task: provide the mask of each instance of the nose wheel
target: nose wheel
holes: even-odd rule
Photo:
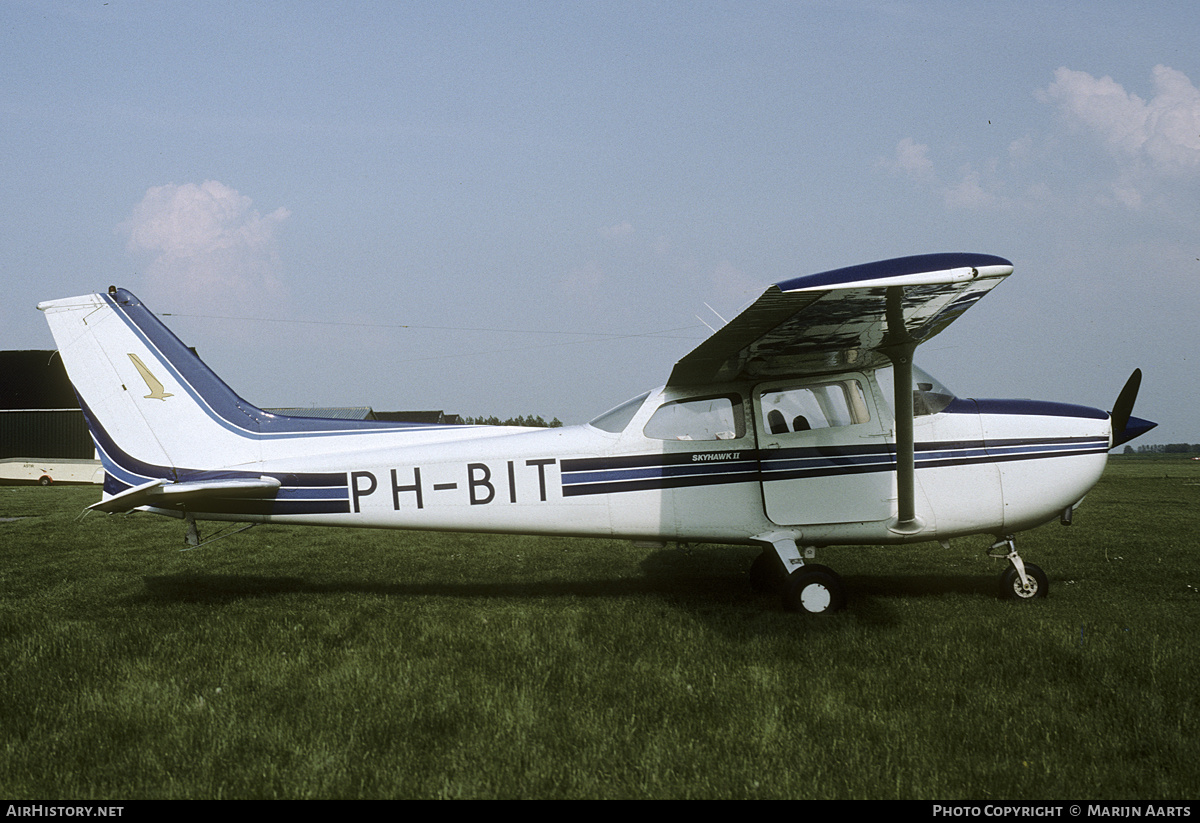
[[[1001,575],[1001,596],[1006,599],[1019,600],[1030,600],[1047,597],[1048,585],[1046,576],[1041,568],[1033,564],[1025,564],[1026,582],[1022,582],[1015,569],[1009,568]]]
[[[1036,565],[1024,563],[1016,550],[1013,536],[1009,535],[997,541],[989,551],[989,556],[1010,561],[1010,566],[1001,576],[1000,595],[1003,599],[1025,601],[1048,597],[1048,580],[1043,570]]]

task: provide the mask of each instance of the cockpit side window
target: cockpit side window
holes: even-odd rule
[[[856,378],[821,384],[815,384],[762,391],[759,402],[766,430],[771,434],[782,434],[845,426],[868,422],[871,416],[860,383]]]
[[[914,417],[935,414],[940,412],[956,399],[954,392],[924,370],[914,365],[912,369],[913,373],[913,407]],[[894,382],[894,369],[889,366],[875,372],[883,397],[891,408],[894,404],[893,386]]]
[[[643,433],[647,438],[663,440],[704,441],[736,439],[745,436],[745,424],[741,398],[736,394],[715,397],[668,402],[659,407],[644,428]]]

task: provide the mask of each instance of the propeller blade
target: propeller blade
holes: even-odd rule
[[[1136,431],[1131,431],[1129,425],[1134,405],[1140,386],[1142,375],[1140,369],[1135,369],[1119,394],[1110,414],[1112,435],[1112,447],[1120,445],[1147,431],[1148,427],[1141,426],[1135,427]],[[1149,421],[1137,421],[1143,423]]]

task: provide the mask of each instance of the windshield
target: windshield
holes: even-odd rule
[[[937,379],[914,364],[913,369],[913,399],[914,417],[939,413],[955,399],[954,393]],[[894,376],[892,366],[877,369],[876,376],[885,400],[894,413]]]

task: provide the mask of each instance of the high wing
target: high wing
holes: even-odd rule
[[[887,350],[903,345],[914,346],[933,337],[1012,272],[1012,262],[996,256],[970,253],[943,253],[891,259],[792,279],[771,286],[759,299],[677,363],[667,385],[693,387],[738,380],[827,373],[852,369],[871,369],[888,364]]]

